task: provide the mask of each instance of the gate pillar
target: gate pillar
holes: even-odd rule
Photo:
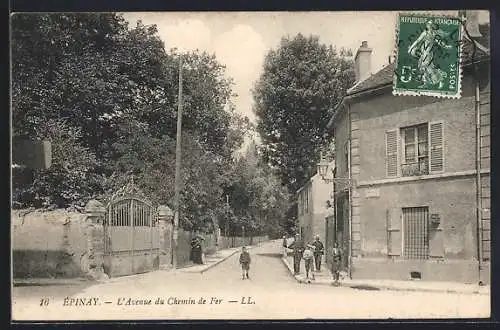
[[[105,273],[103,268],[104,258],[104,229],[103,224],[105,217],[105,208],[103,204],[96,200],[90,200],[85,207],[85,212],[87,213],[86,228],[85,232],[87,239],[87,253],[86,264],[84,268],[85,273],[92,279],[107,279],[108,277]]]
[[[173,214],[172,210],[167,206],[161,204],[158,208],[158,222],[160,233],[160,268],[164,268],[172,265],[171,256],[171,238]]]

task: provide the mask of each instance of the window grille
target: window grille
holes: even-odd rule
[[[427,259],[429,256],[429,227],[428,223],[429,215],[428,207],[413,207],[411,208],[403,208],[403,221],[404,235],[403,244],[404,248],[403,253],[404,257],[408,259]]]

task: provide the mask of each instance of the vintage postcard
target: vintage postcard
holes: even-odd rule
[[[452,10],[448,11],[304,12],[199,12],[13,13],[10,18],[11,42],[12,205],[11,209],[12,265],[12,321],[147,320],[313,320],[490,318],[490,169],[490,17],[487,11]]]

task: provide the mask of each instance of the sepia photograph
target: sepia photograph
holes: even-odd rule
[[[80,12],[12,13],[10,17],[11,227],[11,322],[33,321],[172,320],[353,320],[491,318],[490,157],[490,13],[485,10],[456,10],[440,11],[180,12]]]

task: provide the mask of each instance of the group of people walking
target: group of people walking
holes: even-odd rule
[[[300,274],[300,267],[301,261],[303,258],[305,265],[306,279],[315,279],[314,272],[321,272],[322,260],[324,253],[324,246],[320,239],[319,235],[316,235],[315,240],[310,244],[305,244],[303,240],[301,239],[300,234],[296,234],[293,242],[288,246],[287,236],[283,236],[283,254],[285,258],[288,254],[288,249],[292,249],[294,269],[294,274],[296,275]],[[338,284],[340,276],[341,264],[341,251],[338,247],[336,241],[332,250],[332,267],[331,271],[335,281],[334,284]]]

